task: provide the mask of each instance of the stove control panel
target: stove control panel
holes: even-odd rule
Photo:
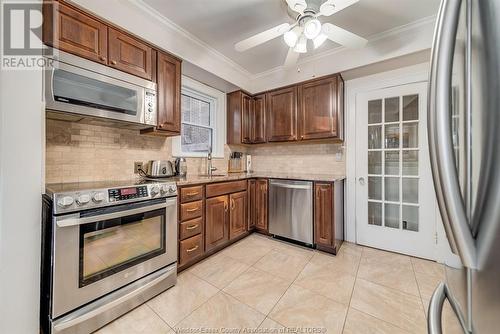
[[[148,197],[148,189],[146,185],[141,186],[131,187],[125,188],[109,189],[108,192],[110,202],[113,202],[134,199],[139,198]]]

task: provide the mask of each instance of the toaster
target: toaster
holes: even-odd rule
[[[175,174],[173,166],[171,162],[167,160],[150,160],[146,165],[146,167],[145,172],[147,177],[165,177],[174,176]]]

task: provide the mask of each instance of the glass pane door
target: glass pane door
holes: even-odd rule
[[[419,94],[392,96],[368,101],[368,152],[368,224],[386,228],[414,231],[419,231],[419,102]]]

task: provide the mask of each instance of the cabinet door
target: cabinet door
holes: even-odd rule
[[[256,197],[256,180],[249,180],[248,183],[248,205],[249,209],[248,218],[248,230],[252,230],[255,228],[256,222],[256,205],[255,201]]]
[[[246,190],[241,192],[235,193],[229,195],[230,209],[230,230],[229,228],[230,240],[246,232],[247,228],[247,194]]]
[[[256,182],[255,210],[256,216],[256,228],[262,231],[268,232],[268,185],[267,180],[261,179]]]
[[[251,128],[252,132],[251,141],[253,143],[263,143],[266,141],[265,134],[265,123],[266,125],[265,119],[266,115],[265,110],[265,94],[261,94],[254,97],[253,102],[252,123]]]
[[[153,55],[155,52],[150,46],[132,37],[113,28],[109,28],[108,32],[109,60],[108,64],[112,67],[148,80],[152,80],[153,66]]]
[[[303,84],[299,87],[299,125],[300,139],[310,139],[335,138],[339,136],[339,115],[341,107],[339,104],[338,89],[338,84],[339,76],[335,75],[327,78],[310,82]]]
[[[267,93],[266,98],[267,110],[266,108],[267,118],[267,141],[293,141],[297,139],[297,124],[296,105],[297,89],[296,86],[277,90]]]
[[[253,103],[253,98],[246,94],[242,94],[241,105],[241,142],[247,144],[252,142],[251,135],[252,125]]]
[[[228,241],[229,237],[228,221],[229,217],[228,212],[229,207],[228,202],[228,195],[206,199],[205,245],[205,250],[208,251]]]
[[[333,197],[333,185],[329,183],[315,183],[315,198],[314,203],[315,207],[314,214],[315,243],[325,246],[332,247],[334,246],[334,228],[333,224],[334,220]]]
[[[159,130],[167,131],[174,133],[180,134],[181,128],[181,108],[180,104],[181,86],[181,61],[164,53],[159,52],[158,55],[157,78],[158,100],[158,112],[157,121]]]
[[[44,43],[58,49],[98,62],[105,64],[107,63],[108,44],[107,37],[107,26],[99,21],[92,18],[73,8],[61,3],[48,2],[43,4],[43,14],[44,18],[43,27],[43,37]]]

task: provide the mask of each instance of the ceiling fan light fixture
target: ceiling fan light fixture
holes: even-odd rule
[[[298,40],[298,36],[296,32],[293,29],[288,31],[283,35],[285,43],[290,47],[293,48],[296,44]]]
[[[294,51],[298,53],[306,53],[307,51],[307,38],[303,35],[302,34],[294,48]]]
[[[313,39],[314,49],[316,49],[322,45],[326,40],[328,37],[324,33],[320,33],[317,37]]]
[[[320,33],[322,27],[320,21],[317,19],[311,19],[306,22],[304,26],[304,35],[309,39],[313,39],[317,37]]]

